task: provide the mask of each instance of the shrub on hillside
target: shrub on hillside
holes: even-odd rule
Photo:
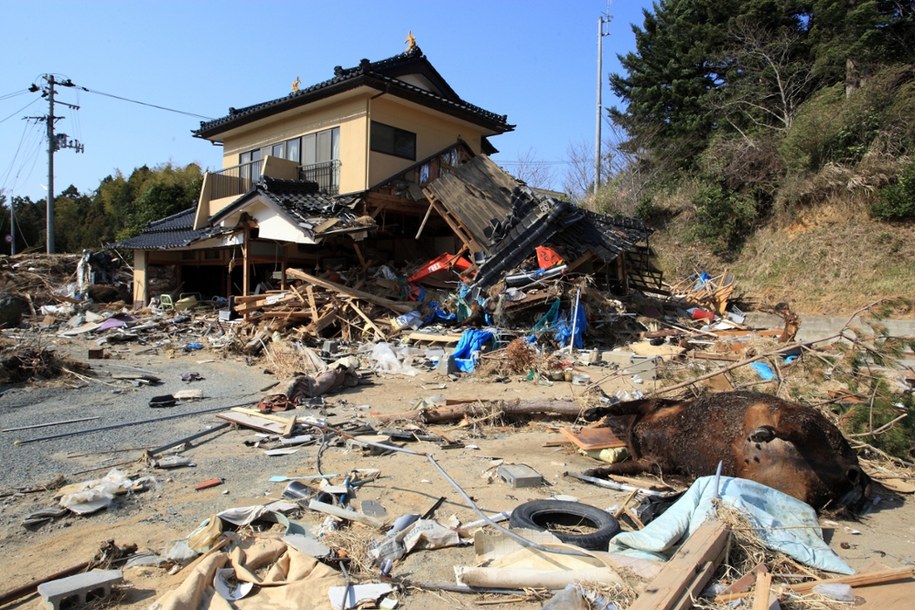
[[[891,66],[875,74],[859,89],[846,97],[844,85],[838,84],[822,89],[802,105],[780,148],[787,167],[794,173],[815,172],[829,163],[852,165],[857,164],[876,143],[883,150],[890,142],[892,150],[883,151],[892,154],[904,154],[915,146],[915,121],[910,112],[915,99],[911,66]]]
[[[871,208],[871,215],[875,218],[890,221],[898,221],[915,220],[915,159],[908,164],[899,177],[897,182],[884,186],[880,191],[879,198]]]
[[[716,254],[726,259],[732,257],[738,253],[745,239],[752,233],[758,219],[758,211],[754,200],[750,197],[731,190],[719,183],[707,183],[700,187],[693,201],[697,211],[696,233],[699,238],[708,243]]]

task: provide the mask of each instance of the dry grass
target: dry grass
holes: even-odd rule
[[[286,380],[291,379],[299,375],[314,375],[323,371],[327,367],[314,352],[308,348],[298,346],[287,341],[272,341],[266,349],[266,362],[277,379]]]
[[[781,219],[759,230],[745,245],[733,260],[727,261],[715,256],[705,247],[690,238],[688,226],[672,225],[652,237],[652,242],[669,283],[701,270],[714,275],[728,268],[737,278],[737,291],[764,303],[788,302],[797,313],[844,315],[878,299],[910,295],[915,279],[915,225],[881,223],[867,217],[865,200],[846,196],[833,198],[832,203],[796,209]],[[902,316],[915,318],[915,309],[911,309]]]
[[[347,568],[351,576],[358,578],[370,578],[377,577],[377,569],[373,565],[372,559],[367,555],[372,543],[377,539],[378,535],[375,530],[357,525],[349,525],[326,533],[322,538],[322,542],[329,547],[336,550],[338,557],[347,560]]]

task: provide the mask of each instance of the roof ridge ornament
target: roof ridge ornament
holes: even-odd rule
[[[297,75],[291,86],[291,89],[293,93],[298,93],[301,82],[300,77]]]
[[[414,36],[411,31],[408,31],[407,37],[404,41],[407,45],[406,53],[410,53],[416,46],[416,40]]]

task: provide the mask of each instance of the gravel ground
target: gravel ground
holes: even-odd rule
[[[3,429],[95,417],[92,420],[0,433],[0,490],[40,485],[60,474],[72,481],[79,471],[124,461],[124,453],[103,453],[115,450],[159,446],[202,430],[216,422],[212,414],[192,414],[208,409],[254,403],[263,395],[259,390],[275,380],[260,368],[246,365],[242,360],[215,359],[207,351],[178,352],[176,357],[153,355],[123,359],[86,360],[86,345],[95,347],[91,343],[60,340],[57,350],[92,365],[89,381],[70,375],[40,385],[20,384],[3,389],[0,399],[0,420]],[[149,408],[151,397],[177,392],[181,390],[201,390],[205,399],[179,402],[171,408]],[[162,380],[160,384],[146,385],[135,381],[115,379],[113,375],[130,373],[152,374]],[[196,371],[203,379],[190,382],[181,381],[181,375]],[[160,420],[138,425],[120,425],[154,419]],[[63,436],[50,440],[34,440],[57,435]],[[81,433],[103,427],[112,429]],[[137,346],[130,351],[139,351],[143,347]]]

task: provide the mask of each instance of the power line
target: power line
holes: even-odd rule
[[[33,104],[37,102],[41,98],[34,98],[30,103],[4,118],[0,119],[0,123],[2,123],[23,111]]]
[[[132,99],[112,94],[102,92],[77,85],[79,87],[83,90],[92,93],[120,100],[175,113],[207,120],[212,120],[212,117],[166,107],[159,105]]]
[[[27,89],[24,89],[16,91],[0,96],[0,101],[8,99],[27,93],[28,91]]]

